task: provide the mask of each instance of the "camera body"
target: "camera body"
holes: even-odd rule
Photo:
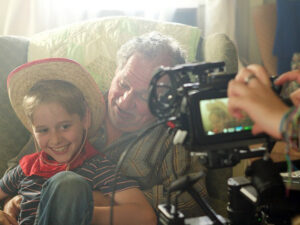
[[[225,149],[231,149],[243,147],[253,144],[266,142],[267,135],[258,135],[254,136],[251,132],[253,123],[247,115],[239,121],[229,114],[227,104],[228,100],[227,95],[227,90],[228,82],[235,77],[235,74],[226,74],[222,72],[225,66],[224,62],[217,62],[215,63],[203,63],[183,64],[170,68],[161,67],[154,76],[150,84],[150,88],[149,107],[153,115],[161,119],[171,121],[180,132],[185,131],[182,135],[187,134],[185,137],[179,139],[184,139],[182,144],[190,151],[197,152]]]
[[[248,145],[266,142],[266,135],[253,136],[251,132],[253,123],[249,117],[245,115],[243,119],[238,120],[229,114],[228,109],[227,86],[230,79],[233,79],[235,75],[229,74],[222,75],[211,75],[211,83],[199,85],[199,89],[196,91],[188,91],[188,112],[186,115],[189,122],[189,135],[186,140],[185,144],[187,148],[193,151],[201,151],[223,149],[230,149],[248,146]]]
[[[300,211],[298,201],[300,191],[291,192],[291,197],[286,197],[284,193],[285,187],[277,169],[265,152],[270,151],[276,142],[265,134],[253,136],[252,131],[253,122],[246,114],[243,119],[237,120],[230,115],[227,109],[228,100],[227,95],[228,82],[235,77],[235,74],[223,74],[225,64],[222,62],[202,63],[184,64],[169,68],[161,67],[154,75],[150,84],[149,107],[152,114],[169,125],[176,132],[174,140],[178,143],[184,145],[187,150],[192,151],[191,155],[204,156],[205,161],[203,164],[209,168],[221,168],[235,165],[242,159],[261,156],[265,154],[263,159],[254,161],[247,169],[246,174],[251,180],[244,177],[230,178],[228,182],[229,203],[227,209],[229,220],[219,217],[200,195],[193,188],[192,182],[196,180],[187,175],[178,179],[171,184],[169,191],[187,191],[200,206],[208,217],[203,224],[225,225],[246,224],[256,225],[269,224],[289,224],[290,218]],[[185,220],[181,214],[174,211],[169,203],[159,207],[160,212],[159,216],[161,225],[182,224],[199,224],[199,220]],[[247,146],[257,143],[264,143],[266,147],[258,148],[251,151]],[[279,97],[280,88],[273,85],[272,88]],[[291,105],[291,101],[282,99],[286,104]],[[272,85],[275,78],[271,77]]]

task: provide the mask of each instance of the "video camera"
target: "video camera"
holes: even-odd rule
[[[265,134],[253,136],[251,132],[253,123],[247,115],[241,120],[237,120],[228,113],[227,106],[227,89],[228,83],[237,74],[224,74],[225,62],[215,62],[211,63],[200,63],[184,64],[173,67],[161,67],[154,75],[150,83],[149,106],[151,113],[161,120],[168,121],[168,126],[177,132],[174,137],[174,144],[181,144],[194,155],[205,156],[203,164],[209,168],[221,168],[235,165],[242,159],[260,156],[266,156],[262,159],[258,160],[248,167],[247,177],[233,178],[228,179],[229,201],[227,209],[229,220],[219,217],[204,199],[192,187],[195,182],[202,177],[201,172],[195,177],[187,175],[173,182],[169,188],[168,196],[172,191],[187,191],[203,209],[206,217],[194,219],[184,219],[183,215],[175,210],[169,202],[159,206],[159,218],[160,224],[167,225],[215,224],[220,225],[229,224],[233,225],[246,224],[263,224],[268,221],[274,224],[288,224],[291,216],[300,211],[297,201],[292,200],[296,195],[298,200],[300,191],[295,191],[292,198],[285,197],[284,192],[285,188],[276,166],[268,156],[268,152],[272,149],[275,142],[272,138]],[[271,77],[272,88],[279,97],[281,89],[273,85],[274,77]],[[249,145],[263,143],[264,145],[253,150],[249,149]],[[282,99],[286,104],[291,105],[291,101]],[[284,205],[285,211],[279,206]]]
[[[200,63],[184,64],[173,67],[161,67],[155,74],[150,84],[149,107],[153,115],[161,119],[165,119],[171,122],[172,125],[178,129],[175,139],[175,143],[182,143],[189,150],[196,152],[221,149],[225,146],[229,149],[237,148],[247,146],[251,144],[264,143],[268,137],[264,135],[253,136],[251,132],[253,123],[247,116],[240,120],[236,119],[228,113],[227,106],[227,90],[228,82],[235,77],[235,74],[223,74],[225,62],[216,62],[214,63]],[[280,92],[279,88],[274,88],[275,92]]]

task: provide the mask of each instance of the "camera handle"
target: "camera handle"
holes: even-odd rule
[[[201,152],[190,152],[191,156],[195,156],[199,157],[200,162],[207,168],[212,169],[230,167],[237,165],[241,160],[246,159],[257,157],[268,156],[277,141],[272,138],[267,136],[264,141],[262,146],[255,148],[249,148],[249,145],[237,147],[232,149],[230,148],[223,148],[216,150],[209,150]]]
[[[192,186],[191,186],[187,188],[187,191],[194,199],[199,205],[207,216],[211,219],[213,225],[227,225],[227,223],[222,221],[221,220],[217,215],[216,213],[206,201],[199,194]]]
[[[191,156],[195,156],[199,157],[201,163],[206,167],[210,169],[223,168],[228,167],[232,167],[239,163],[242,159],[246,159],[251,158],[264,156],[267,151],[268,148],[264,147],[260,147],[252,149],[251,150],[248,146],[246,147],[237,149],[226,149],[216,150],[204,152],[191,152]]]
[[[181,177],[173,182],[170,187],[168,193],[168,199],[170,199],[170,196],[171,192],[178,191],[182,191],[180,192],[186,191],[193,197],[196,202],[201,208],[203,210],[204,214],[208,216],[212,222],[213,225],[226,225],[227,223],[223,221],[218,217],[216,213],[202,196],[193,188],[193,184],[195,184],[199,179],[203,177],[203,171],[192,175],[188,175]],[[170,208],[170,200],[168,200],[168,204],[167,208]]]

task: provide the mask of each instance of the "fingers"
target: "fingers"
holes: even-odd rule
[[[266,90],[266,88],[259,80],[255,78],[251,78],[250,81],[248,78],[248,83],[237,81],[239,80],[231,80],[228,84],[227,93],[228,97],[235,96],[248,96],[254,93],[255,92],[261,92],[264,90]],[[252,77],[254,76],[249,75]]]
[[[245,108],[244,103],[246,102],[245,99],[248,98],[249,95],[251,95],[251,89],[248,85],[243,82],[242,82],[235,80],[231,80],[228,85],[227,94],[229,98],[228,101],[228,112],[236,118],[240,119],[244,116],[242,112],[244,109]]]
[[[281,75],[280,77],[276,79],[275,84],[277,85],[281,85],[287,82],[294,81],[298,82],[299,84],[300,82],[300,70],[292,70],[294,71],[290,71]]]
[[[236,80],[240,82],[245,82],[245,79],[251,75],[252,74],[254,73],[250,70],[246,68],[242,68],[236,76],[235,79]]]
[[[263,66],[252,64],[254,65],[251,65],[247,66],[247,69],[251,71],[264,85],[271,86],[270,77],[268,73],[266,71]]]
[[[291,93],[290,97],[292,101],[295,106],[299,106],[300,104],[300,89],[297,89],[297,90]]]
[[[243,118],[243,114],[241,109],[240,108],[240,98],[236,97],[230,97],[228,100],[228,112],[233,116],[238,119],[239,119]]]
[[[245,92],[246,86],[246,84],[245,83],[234,80],[231,80],[228,84],[227,93],[228,97],[240,95]]]
[[[255,124],[252,130],[252,134],[257,134],[263,131],[277,138],[280,138],[279,125],[282,117],[285,112],[288,108],[282,102],[274,93],[271,89],[262,84],[258,79],[253,79],[247,84],[235,80],[229,81],[228,92],[228,112],[236,118],[243,118],[242,112],[246,113],[252,120]]]
[[[254,76],[251,74],[254,74],[257,79],[263,84],[269,86],[271,86],[271,84],[268,73],[265,70],[262,66],[253,64],[254,65],[250,65],[245,68],[242,69],[237,75],[235,79],[241,82],[245,82],[249,77]],[[251,80],[251,84],[253,79],[251,79]],[[248,82],[249,84],[250,82],[250,81]]]

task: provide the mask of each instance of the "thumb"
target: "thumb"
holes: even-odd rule
[[[291,93],[290,97],[294,105],[296,106],[300,105],[300,89],[297,90]]]

